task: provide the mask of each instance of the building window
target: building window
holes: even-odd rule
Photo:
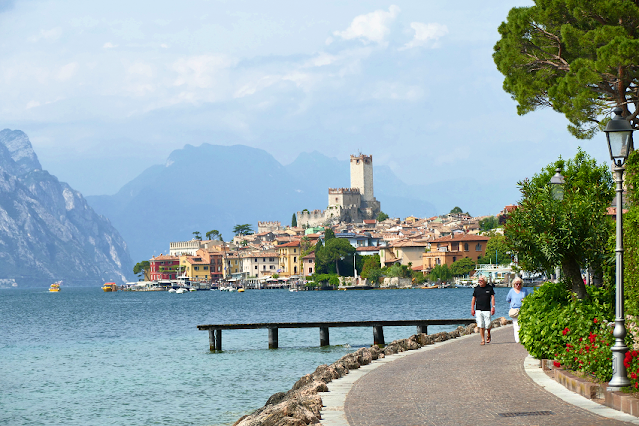
[[[196,266],[195,265],[194,270],[198,271],[200,269],[198,268],[200,267]]]
[[[270,269],[273,270],[275,269],[275,266],[274,265],[270,265]]]
[[[258,270],[258,266],[256,264],[254,267],[255,270]]]
[[[274,258],[269,258],[269,261],[272,262],[274,261]]]
[[[265,258],[262,258],[262,261],[265,262]]]
[[[296,248],[294,248],[294,253],[296,253]]]
[[[297,258],[295,256],[294,258],[294,262],[297,262]]]
[[[468,243],[464,243],[464,251],[469,251],[469,245]]]
[[[205,270],[208,270],[208,266],[204,266],[203,269],[203,270],[207,271]]]
[[[456,261],[456,257],[454,255],[452,259],[453,261],[454,263]]]
[[[476,247],[475,248],[476,251],[481,251],[482,249],[481,243],[477,243]]]
[[[313,268],[311,267],[309,267],[309,274],[312,274],[313,272]]]

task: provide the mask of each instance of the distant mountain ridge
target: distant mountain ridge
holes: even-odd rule
[[[132,274],[132,262],[125,242],[108,220],[96,214],[79,192],[73,190],[70,186],[43,170],[28,138],[22,131],[5,129],[0,132],[0,279],[13,280],[20,286],[42,286],[61,279],[70,285],[98,285],[106,281],[125,282]]]
[[[131,254],[136,262],[167,252],[171,241],[191,240],[194,230],[203,234],[214,229],[219,230],[227,241],[232,237],[231,229],[237,224],[249,223],[256,229],[258,221],[280,220],[283,225],[290,225],[293,213],[306,209],[326,209],[328,200],[327,191],[328,187],[350,187],[350,171],[349,160],[340,160],[328,157],[318,152],[302,153],[291,163],[284,166],[264,150],[241,145],[213,145],[205,143],[197,147],[190,145],[172,152],[164,165],[151,166],[113,195],[88,196],[87,200],[96,211],[108,217],[128,243]],[[383,211],[393,217],[419,216],[428,217],[447,212],[456,205],[472,212],[473,206],[468,194],[479,192],[479,185],[472,181],[451,181],[446,183],[409,185],[401,181],[388,166],[374,166],[374,191]]]

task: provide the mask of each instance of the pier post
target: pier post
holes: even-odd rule
[[[222,340],[221,339],[222,330],[218,329],[209,329],[209,337],[210,351],[215,351],[220,350],[220,352],[222,348],[221,345]]]
[[[375,326],[373,327],[374,337],[374,345],[385,345],[384,338],[383,330],[383,326]]]
[[[269,349],[277,349],[278,347],[278,329],[276,328],[269,328]]]
[[[320,327],[320,346],[329,346],[329,328],[327,327]]]
[[[428,334],[427,331],[427,325],[418,325],[417,328],[417,334],[423,333],[424,334]]]
[[[215,332],[212,328],[208,330],[209,334],[209,339],[210,351],[212,352],[216,350],[215,347],[216,347],[215,338]]]

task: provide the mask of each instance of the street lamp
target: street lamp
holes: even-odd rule
[[[564,197],[564,188],[565,178],[561,174],[561,168],[558,167],[554,176],[550,179],[552,197],[556,200],[561,201]]]
[[[608,391],[617,391],[631,384],[627,376],[626,368],[623,362],[628,349],[624,341],[626,335],[624,305],[623,276],[623,238],[622,207],[623,179],[624,165],[632,145],[632,135],[633,129],[630,123],[622,117],[622,110],[619,106],[613,109],[615,115],[609,122],[605,129],[610,155],[614,165],[613,171],[615,175],[616,189],[616,278],[615,290],[616,292],[615,323],[613,334],[615,338],[615,343],[612,348],[612,361],[613,375],[608,387]]]

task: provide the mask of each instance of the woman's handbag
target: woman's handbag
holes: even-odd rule
[[[511,318],[515,319],[518,317],[520,309],[518,308],[511,308],[508,313]]]

